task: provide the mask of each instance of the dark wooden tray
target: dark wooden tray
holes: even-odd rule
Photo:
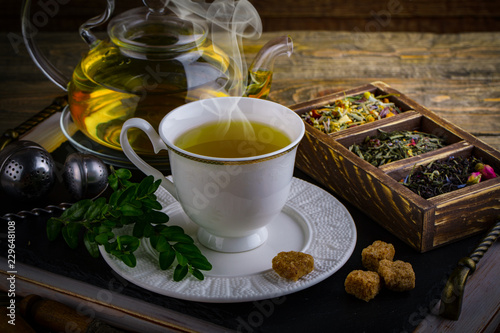
[[[425,165],[435,160],[444,159],[450,156],[474,156],[481,159],[496,170],[500,170],[500,153],[468,133],[449,122],[382,82],[375,82],[366,85],[292,106],[299,115],[316,108],[332,103],[336,100],[370,91],[378,95],[391,94],[390,100],[400,107],[403,112],[395,116],[330,134],[326,134],[306,123],[306,134],[299,147],[297,158],[297,167],[328,188],[354,205],[396,236],[420,252],[424,252],[488,229],[500,215],[500,177],[488,180],[428,199],[423,198],[398,182],[416,165]],[[419,130],[445,138],[448,145],[435,151],[397,161],[378,167],[373,166],[350,151],[348,147],[355,143],[359,143],[367,136],[375,134],[379,128],[386,131],[401,130]]]

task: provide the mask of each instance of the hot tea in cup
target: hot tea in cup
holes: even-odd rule
[[[132,163],[146,174],[162,180],[162,184],[180,203],[187,216],[199,226],[198,237],[200,243],[211,249],[224,252],[238,252],[250,250],[263,244],[267,238],[266,226],[279,215],[287,200],[294,169],[296,149],[304,133],[304,122],[294,111],[276,103],[259,99],[239,97],[223,97],[192,102],[173,110],[164,117],[159,126],[159,136],[147,121],[137,118],[125,121],[120,139],[123,150]],[[169,153],[173,184],[163,174],[143,161],[130,146],[126,132],[131,128],[139,128],[148,135],[156,153],[165,148]]]
[[[194,130],[190,130],[183,134],[175,141],[175,145],[180,148],[192,153],[206,156],[226,158],[240,158],[249,157],[271,153],[284,147],[291,143],[290,138],[285,134],[279,130],[266,124],[254,122],[234,121],[227,122],[223,121],[206,124]]]

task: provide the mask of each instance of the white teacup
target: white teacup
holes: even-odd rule
[[[200,243],[213,250],[224,252],[240,252],[253,249],[264,243],[267,238],[266,226],[279,215],[287,200],[292,179],[297,147],[304,134],[304,124],[300,116],[285,106],[266,100],[242,97],[222,97],[192,102],[172,110],[164,117],[159,126],[159,135],[147,121],[137,118],[127,120],[123,126],[120,138],[123,151],[133,164],[146,174],[162,180],[162,186],[179,201],[187,216],[200,227],[198,231],[198,239]],[[241,158],[224,158],[198,155],[177,147],[174,143],[180,135],[221,119],[244,120],[268,124],[284,133],[292,141],[289,145],[267,154]],[[162,173],[149,165],[137,155],[130,145],[126,133],[131,128],[139,128],[147,134],[153,145],[156,154],[163,149],[168,150],[173,182],[164,177]]]

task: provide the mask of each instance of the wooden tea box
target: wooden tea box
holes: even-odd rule
[[[394,116],[329,134],[323,132],[306,123],[306,133],[299,147],[296,162],[299,168],[339,196],[345,199],[376,221],[382,226],[420,252],[425,252],[432,249],[488,229],[500,215],[500,177],[482,181],[478,184],[467,186],[451,192],[426,199],[415,193],[399,182],[411,172],[413,166],[426,165],[435,160],[444,160],[451,156],[482,158],[483,163],[488,164],[498,173],[500,169],[500,153],[468,133],[454,125],[382,82],[375,82],[360,87],[291,106],[299,115],[332,103],[336,100],[370,91],[376,95],[390,95],[389,100],[399,107],[402,112]],[[375,167],[348,149],[353,144],[359,144],[368,136],[376,136],[379,129],[387,132],[399,130],[415,130],[436,135],[445,139],[446,146],[430,152]]]

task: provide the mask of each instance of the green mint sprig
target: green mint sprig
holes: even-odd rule
[[[130,267],[136,267],[136,258],[134,253],[140,245],[141,239],[148,238],[153,248],[159,252],[159,267],[163,270],[169,269],[177,259],[173,275],[174,281],[180,281],[190,273],[199,280],[203,280],[204,276],[201,270],[211,270],[212,266],[194,243],[193,239],[179,226],[170,226],[166,225],[169,219],[168,215],[160,211],[162,207],[155,194],[162,181],[154,181],[153,176],[147,176],[139,183],[134,183],[130,181],[132,174],[128,169],[111,169],[111,173],[108,178],[109,185],[113,190],[108,202],[104,196],[94,200],[86,199],[78,201],[62,213],[60,217],[51,217],[47,223],[47,235],[50,241],[54,240],[61,234],[68,246],[73,249],[77,247],[83,231],[83,243],[92,257],[99,257],[99,245],[103,245],[106,252],[118,258]],[[124,235],[116,236],[113,231],[128,225],[133,225],[132,235]]]

